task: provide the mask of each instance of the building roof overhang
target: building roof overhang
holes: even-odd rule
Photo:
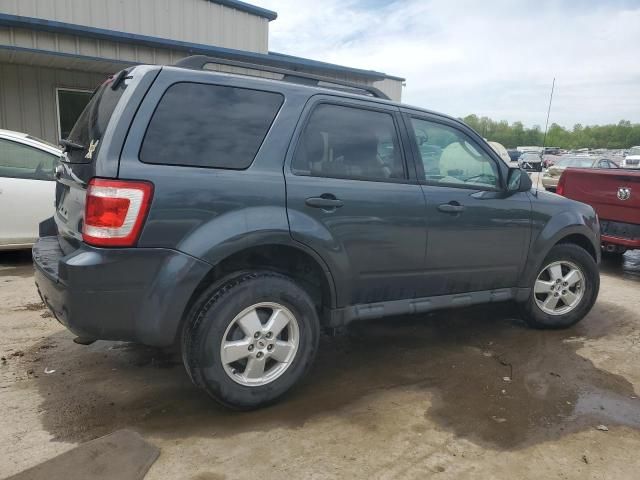
[[[378,81],[386,79],[405,81],[400,77],[391,76],[381,72],[348,67],[284,54],[274,52],[260,53],[209,45],[125,32],[67,23],[38,18],[13,15],[0,13],[0,26],[26,29],[72,35],[76,36],[143,46],[154,48],[161,48],[184,52],[185,56],[198,54],[253,63],[258,63],[293,70],[310,70],[315,73],[347,75],[370,81]],[[114,62],[119,61],[103,58],[93,57],[95,61]],[[41,50],[46,54],[59,53]],[[79,57],[84,56],[75,54],[64,54]],[[137,62],[123,62],[131,65]]]

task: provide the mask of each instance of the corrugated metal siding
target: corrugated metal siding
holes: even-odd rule
[[[0,128],[25,132],[55,143],[59,137],[56,104],[56,88],[72,88],[92,90],[103,81],[109,73],[113,73],[115,70],[101,73],[19,64],[7,63],[12,59],[4,53],[0,58]],[[249,74],[260,77],[278,79],[281,75],[272,73],[211,64],[207,67],[213,70],[232,73]],[[399,101],[401,92],[401,82],[389,80],[397,84],[383,85],[386,93],[394,100]],[[337,76],[333,78],[365,83],[360,79],[347,76]],[[382,82],[377,82],[375,86],[380,87]],[[19,60],[24,62],[24,57]]]
[[[373,85],[387,95],[393,100],[399,102],[401,101],[403,82],[398,80],[390,79],[385,79],[381,81],[374,82]]]
[[[173,64],[178,60],[187,56],[184,51],[157,48],[103,40],[99,40],[66,34],[58,34],[18,28],[0,27],[0,44],[11,46],[95,57],[123,62],[150,64]],[[327,72],[311,68],[299,68],[303,71],[341,80],[376,86],[385,93],[393,100],[400,101],[402,90],[402,82],[395,80],[387,79],[373,83],[369,80],[355,74],[328,74]],[[271,78],[278,78],[271,75],[257,74],[255,76],[265,76]],[[222,71],[234,72],[234,69],[226,70]]]
[[[160,48],[155,48],[139,45],[134,45],[126,43],[95,39],[66,34],[51,33],[20,28],[0,27],[0,45],[69,54],[81,55],[125,62],[148,64],[172,64],[186,56],[185,52]]]
[[[132,33],[192,42],[263,53],[268,52],[268,20],[252,14],[217,4],[207,0],[0,0],[0,12]]]
[[[24,132],[47,140],[56,144],[59,137],[57,121],[56,88],[70,88],[92,90],[105,79],[105,75],[86,72],[0,63],[0,128]]]

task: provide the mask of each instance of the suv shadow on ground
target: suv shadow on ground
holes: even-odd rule
[[[373,431],[385,411],[370,409],[363,415],[350,416],[349,408],[390,390],[416,392],[429,400],[431,405],[411,428],[417,432],[428,431],[427,419],[460,437],[497,450],[518,449],[604,423],[640,429],[640,403],[631,384],[624,378],[599,369],[577,352],[586,341],[613,334],[623,335],[632,328],[629,322],[635,314],[616,305],[600,302],[580,326],[560,331],[531,331],[514,318],[509,304],[353,324],[343,336],[322,339],[320,352],[311,377],[276,405],[259,411],[237,414],[211,403],[205,394],[191,385],[174,354],[153,348],[124,343],[98,342],[88,348],[72,344],[68,332],[53,334],[27,352],[23,361],[28,365],[56,367],[56,375],[38,375],[37,384],[41,397],[42,423],[56,440],[78,442],[101,436],[122,427],[134,428],[152,435],[176,439],[197,436],[232,436],[245,432],[304,428],[306,423],[326,413]]]

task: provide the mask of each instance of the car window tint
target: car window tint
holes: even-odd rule
[[[0,177],[42,180],[54,180],[54,171],[58,158],[57,156],[29,146],[16,142],[4,139],[0,139]]]
[[[299,174],[327,177],[363,180],[386,181],[402,180],[406,178],[404,164],[394,120],[392,115],[388,113],[339,105],[321,104],[314,109],[302,134],[292,164],[294,171]]]
[[[252,162],[284,100],[282,94],[232,87],[190,83],[179,83],[172,86],[166,91],[154,113],[144,139],[140,154],[140,160],[147,163],[232,169],[246,169]]]
[[[465,185],[494,188],[499,188],[499,175],[497,165],[479,146],[463,133],[455,129],[445,125],[416,118],[411,118],[413,131],[424,169],[425,178],[429,183],[454,185]]]

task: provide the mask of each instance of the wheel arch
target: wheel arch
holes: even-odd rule
[[[185,307],[177,334],[179,336],[184,323],[198,299],[204,291],[217,283],[224,283],[239,273],[255,270],[272,271],[283,274],[292,278],[300,283],[302,288],[308,292],[316,305],[321,323],[327,318],[329,310],[336,307],[336,290],[332,274],[323,259],[313,251],[302,244],[292,240],[288,242],[272,242],[239,249],[221,258],[216,264],[212,265],[193,292]]]
[[[554,246],[561,244],[574,244],[586,250],[598,264],[600,259],[599,233],[589,226],[584,217],[573,212],[568,211],[553,217],[545,226],[532,243],[520,284],[521,287],[529,287],[536,276],[543,261]]]
[[[598,261],[598,254],[592,242],[585,234],[581,233],[574,233],[563,237],[559,240],[552,246],[555,246],[561,244],[574,244],[579,246],[588,252],[597,263]]]

